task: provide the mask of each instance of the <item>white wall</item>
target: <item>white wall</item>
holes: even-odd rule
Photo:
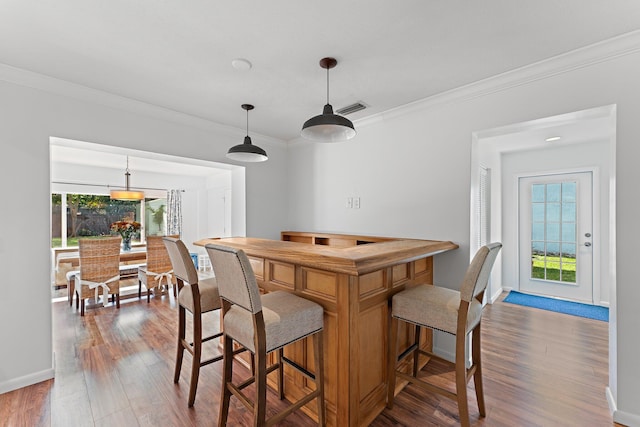
[[[617,283],[610,283],[610,307],[614,313],[610,322],[611,350],[610,389],[611,405],[617,405],[615,418],[630,425],[640,425],[640,370],[636,369],[640,347],[636,326],[640,321],[637,305],[640,300],[640,288],[637,284],[637,239],[640,234],[640,206],[637,195],[637,186],[640,181],[640,119],[640,55],[637,41],[629,48],[629,43],[616,52],[602,46],[600,58],[575,58],[579,65],[560,61],[561,68],[548,71],[542,63],[539,69],[525,70],[520,78],[509,75],[449,94],[382,115],[365,123],[355,123],[359,134],[348,143],[319,145],[296,143],[290,149],[290,223],[293,229],[344,231],[381,235],[452,240],[460,245],[459,250],[435,257],[435,283],[450,287],[457,287],[469,262],[470,184],[470,159],[472,132],[605,105],[617,104],[617,228]],[[362,197],[360,210],[345,208],[344,199],[349,195]]]
[[[53,375],[52,335],[50,291],[44,284],[49,282],[50,189],[49,140],[51,136],[226,163],[225,154],[229,147],[242,142],[243,132],[110,96],[27,73],[25,79],[15,69],[0,67],[0,154],[0,180],[3,184],[4,206],[0,212],[0,223],[5,224],[0,239],[0,270],[3,274],[0,310],[0,393],[49,378]],[[253,236],[277,238],[286,224],[286,146],[278,141],[252,134],[254,143],[264,148],[270,156],[269,162],[247,165],[244,178],[241,173],[237,182],[246,183],[246,232]],[[245,232],[245,223],[233,225],[241,232]],[[74,98],[55,94],[67,90]],[[242,207],[245,200],[233,200]],[[30,87],[45,87],[46,91]]]
[[[528,174],[539,174],[543,172],[555,172],[568,169],[575,170],[588,170],[596,167],[598,183],[594,181],[594,193],[599,194],[600,204],[593,221],[598,220],[598,226],[592,230],[594,247],[594,289],[594,296],[596,304],[608,306],[610,290],[608,275],[608,268],[599,268],[609,265],[609,208],[609,145],[607,141],[601,141],[569,146],[551,147],[541,150],[502,154],[502,192],[503,196],[502,211],[502,231],[504,247],[515,249],[504,251],[502,255],[502,287],[519,290],[518,248],[518,177]]]

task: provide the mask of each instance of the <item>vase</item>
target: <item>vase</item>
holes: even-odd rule
[[[131,250],[131,238],[129,237],[123,237],[122,240],[122,251],[126,252]]]

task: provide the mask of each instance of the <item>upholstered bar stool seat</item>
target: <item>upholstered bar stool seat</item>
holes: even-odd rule
[[[317,304],[284,291],[277,291],[261,296],[266,338],[266,352],[268,353],[307,336],[314,334],[323,329],[323,308]],[[253,326],[253,314],[236,306],[231,306],[224,318],[224,326],[225,332],[246,348],[255,353]]]
[[[460,292],[446,288],[429,285],[420,285],[397,294],[393,297],[392,310],[392,315],[401,320],[426,326],[455,335],[457,329],[458,315],[460,304]],[[474,298],[470,304],[466,324],[467,334],[480,321],[482,312],[482,304]]]
[[[219,309],[221,308],[219,292],[215,276],[207,279],[201,279],[198,283],[200,299],[200,308],[202,313],[204,313]],[[178,295],[178,304],[193,314],[194,311],[194,306],[193,295],[189,288],[183,287]]]

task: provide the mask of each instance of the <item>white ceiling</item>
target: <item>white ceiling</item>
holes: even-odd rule
[[[250,134],[261,134],[287,141],[297,137],[304,121],[320,113],[326,100],[326,72],[317,63],[324,56],[335,56],[339,65],[330,72],[330,100],[336,110],[360,100],[370,107],[349,117],[356,120],[632,31],[640,29],[640,0],[485,0],[481,1],[389,0],[322,1],[276,0],[267,1],[155,0],[1,0],[0,5],[0,63],[17,67],[239,128],[245,129],[246,114],[239,105],[249,103],[256,105],[249,118]],[[237,71],[230,65],[233,58],[246,58],[254,64],[250,71]]]

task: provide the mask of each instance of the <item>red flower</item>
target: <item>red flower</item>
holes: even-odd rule
[[[131,221],[121,220],[122,221],[117,221],[111,224],[111,231],[119,233],[123,239],[129,239],[141,228],[141,224],[135,221]]]

